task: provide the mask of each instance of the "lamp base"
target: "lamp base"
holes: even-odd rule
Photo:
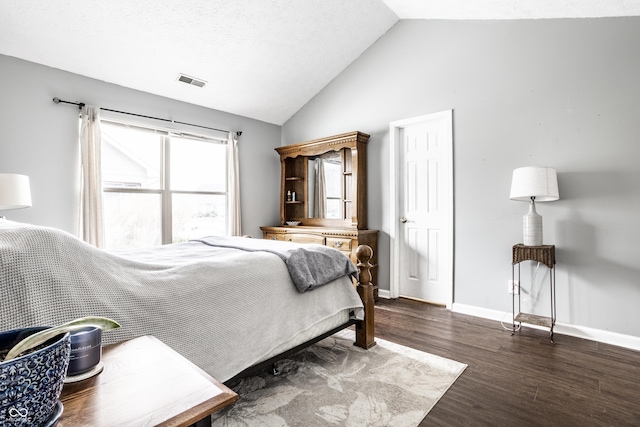
[[[530,204],[528,213],[523,218],[523,244],[526,246],[541,246],[543,243],[543,238],[542,217],[535,211],[535,202],[532,200]]]

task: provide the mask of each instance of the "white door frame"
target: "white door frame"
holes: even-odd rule
[[[451,152],[446,161],[450,173],[447,190],[451,196],[448,205],[449,212],[443,232],[445,237],[449,240],[449,244],[444,247],[442,255],[448,267],[444,274],[450,287],[447,291],[448,299],[446,303],[446,308],[451,309],[453,304],[453,212],[453,135],[452,120],[453,110],[446,110],[441,112],[429,114],[412,118],[391,122],[389,131],[390,137],[390,175],[392,179],[390,187],[390,209],[389,216],[391,223],[389,230],[390,236],[390,298],[397,298],[399,294],[400,270],[400,260],[398,255],[400,251],[400,242],[401,224],[397,213],[401,210],[398,197],[402,177],[398,175],[400,168],[399,162],[400,156],[399,152],[401,140],[400,135],[401,129],[409,125],[440,119],[447,119],[449,123],[447,127],[450,131]]]

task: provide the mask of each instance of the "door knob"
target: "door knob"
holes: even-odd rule
[[[404,223],[408,222],[408,219],[405,217],[401,217],[400,220],[403,224]]]

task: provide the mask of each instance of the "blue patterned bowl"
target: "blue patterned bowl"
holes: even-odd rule
[[[38,350],[6,362],[0,362],[0,426],[36,426],[41,427],[53,425],[62,412],[62,406],[59,400],[68,366],[70,353],[70,334],[67,333],[53,338],[45,343]],[[47,328],[43,327],[35,327],[8,331],[0,333],[0,352],[5,352],[27,336]]]

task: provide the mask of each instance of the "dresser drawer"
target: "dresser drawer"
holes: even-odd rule
[[[352,248],[352,240],[347,238],[327,237],[325,245],[339,250],[341,251],[350,252]]]
[[[295,233],[285,235],[283,240],[299,243],[306,243],[323,245],[325,244],[325,240],[324,236],[311,234]]]
[[[270,233],[265,233],[264,236],[265,239],[270,240],[276,240],[283,241],[285,240],[285,236],[284,234]]]

